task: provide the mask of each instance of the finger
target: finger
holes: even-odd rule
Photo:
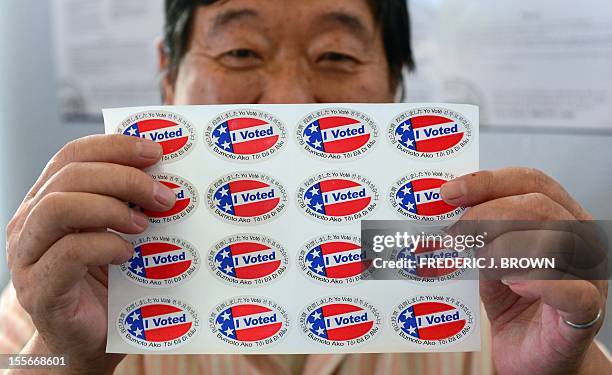
[[[39,292],[35,293],[38,299],[35,303],[43,308],[48,308],[49,305],[57,302],[57,298],[70,291],[88,272],[88,267],[103,266],[110,264],[121,264],[129,260],[134,252],[132,245],[116,234],[109,232],[92,232],[90,233],[70,234],[57,241],[29,270],[31,274],[33,284],[38,286]]]
[[[580,220],[588,220],[592,217],[552,178],[540,171],[528,168],[506,168],[494,171],[482,171],[459,177],[441,186],[441,196],[447,203],[457,206],[474,206],[489,201],[504,197],[536,193],[545,195],[562,206]]]
[[[44,197],[29,214],[20,235],[20,245],[16,250],[16,262],[21,265],[27,265],[35,263],[49,247],[65,235],[79,231],[101,228],[109,228],[116,231],[129,234],[135,234],[140,233],[148,227],[148,218],[141,212],[131,209],[124,203],[111,197],[86,193],[52,193]]]
[[[33,201],[34,204],[47,194],[55,192],[82,192],[112,196],[126,202],[134,203],[140,207],[155,211],[162,212],[172,208],[176,199],[174,192],[163,184],[155,181],[146,173],[136,168],[115,164],[95,162],[76,162],[69,164],[53,176],[41,189]]]
[[[29,198],[33,197],[47,181],[52,176],[68,164],[75,162],[103,162],[126,165],[138,168],[146,168],[156,163],[162,157],[162,149],[160,145],[152,141],[136,137],[121,135],[93,135],[72,141],[62,148],[51,160],[46,167],[38,180],[28,194]]]
[[[559,318],[555,323],[565,337],[575,337],[580,334],[587,335],[594,335],[601,326],[603,319],[589,329],[581,330],[571,327],[562,320],[578,324],[582,324],[590,322],[595,319],[601,308],[603,313],[604,306],[600,292],[594,284],[583,280],[539,280],[519,281],[507,279],[503,281],[513,292],[525,298],[535,300],[540,299],[545,304],[557,310],[558,310]]]
[[[506,196],[478,204],[471,208],[462,216],[461,220],[470,221],[483,220],[481,221],[494,220],[502,221],[507,220],[521,221],[519,220],[538,220],[542,221],[551,220],[575,220],[576,218],[563,206],[546,195],[539,193],[529,193],[521,195]]]

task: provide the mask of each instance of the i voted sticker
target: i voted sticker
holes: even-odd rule
[[[285,209],[287,205],[287,191],[279,181],[272,177],[263,173],[254,171],[232,173],[216,179],[207,190],[207,201],[209,210],[218,218],[226,222],[237,224],[261,224],[272,220],[279,216]]]
[[[371,260],[366,259],[366,254],[362,251],[360,237],[355,235],[342,233],[333,233],[317,237],[307,242],[300,251],[298,257],[298,265],[303,274],[312,279],[327,285],[346,285],[355,283],[369,276]]]
[[[289,263],[286,250],[279,242],[269,237],[259,234],[246,233],[226,237],[214,245],[210,252],[208,259],[209,269],[217,278],[233,286],[255,286],[266,285],[279,279],[288,269]]]
[[[346,223],[366,218],[377,208],[379,197],[378,189],[369,179],[353,172],[343,171],[331,171],[318,174],[308,179],[299,186],[297,193],[298,208],[308,216],[321,222],[330,223]]]
[[[155,173],[150,176],[155,180],[161,183],[170,189],[175,193],[176,199],[175,205],[169,210],[162,212],[147,210],[142,211],[149,217],[149,221],[153,224],[168,224],[180,222],[193,214],[197,208],[199,201],[199,195],[194,185],[187,180],[179,176],[167,173]]]
[[[184,117],[175,113],[161,110],[152,110],[137,113],[124,120],[119,126],[118,133],[150,140],[159,143],[162,147],[163,152],[161,160],[163,162],[176,161],[186,156],[194,147],[196,143],[196,133],[192,124]]]
[[[408,342],[422,348],[431,348],[442,347],[457,344],[471,333],[475,324],[475,318],[472,312],[466,304],[454,297],[438,295],[425,295],[411,298],[398,305],[394,310],[391,316],[391,325],[394,331],[402,338]]]
[[[216,306],[209,318],[209,323],[212,334],[219,340],[229,345],[242,349],[258,349],[265,348],[278,343],[288,333],[289,322],[286,310],[278,304],[266,298],[254,296],[242,296],[230,299]]]
[[[324,160],[347,160],[363,156],[373,149],[378,139],[378,128],[375,122],[365,113],[353,109],[343,108],[325,108],[309,114],[300,121],[296,130],[296,134],[298,145],[309,154]]]
[[[143,350],[156,351],[172,350],[190,341],[199,331],[199,319],[195,309],[188,304],[174,297],[156,296],[154,297],[146,297],[133,302],[122,310],[117,320],[117,327],[120,337],[131,345]]]
[[[469,120],[459,113],[446,108],[430,107],[422,107],[405,112],[395,117],[389,127],[388,133],[392,146],[404,154],[422,160],[433,160],[454,155],[468,147],[472,141],[473,135],[472,125]]]
[[[417,220],[425,222],[431,221],[450,220],[459,217],[465,210],[465,208],[451,205],[445,202],[440,195],[440,186],[456,177],[451,173],[432,170],[421,170],[423,171],[414,172],[404,176],[399,179],[393,184],[388,196],[389,201],[393,209],[402,216],[413,220]]]
[[[378,335],[381,329],[382,319],[376,308],[371,304],[362,298],[349,296],[333,296],[322,298],[308,305],[300,315],[300,327],[302,332],[311,340],[323,346],[333,348],[341,348],[352,347],[370,342]]]
[[[193,245],[186,241],[177,237],[160,234],[151,234],[133,241],[134,249],[134,254],[129,261],[119,266],[122,273],[130,280],[145,287],[158,288],[176,286],[191,278],[197,271],[200,265],[200,255]]]
[[[281,121],[275,116],[269,113],[253,109],[237,109],[220,114],[210,122],[204,133],[205,141],[211,151],[215,154],[225,159],[235,161],[260,161],[275,155],[285,146],[287,139],[287,132]]]

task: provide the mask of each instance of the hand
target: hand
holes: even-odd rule
[[[130,209],[125,202],[131,202],[141,207],[156,211],[165,211],[173,206],[175,197],[171,190],[154,180],[140,169],[153,165],[160,159],[162,151],[158,143],[120,135],[87,137],[69,143],[50,161],[39,179],[25,198],[7,228],[7,252],[9,266],[19,302],[30,315],[37,330],[36,339],[44,341],[30,344],[40,350],[42,343],[50,354],[68,355],[69,365],[73,373],[110,373],[124,356],[105,353],[107,329],[107,264],[122,264],[133,255],[132,245],[107,229],[128,234],[139,234],[148,227],[148,218],[138,210]]]
[[[592,322],[600,310],[605,315],[608,281],[566,280],[517,280],[509,281],[481,281],[480,293],[492,327],[493,343],[493,359],[499,374],[564,374],[585,372],[587,368],[608,371],[610,364],[593,344],[593,339],[603,321],[603,317],[591,328],[582,330],[570,327],[564,320],[576,323]],[[471,207],[460,220],[592,220],[591,216],[553,179],[536,170],[523,168],[508,168],[503,170],[478,172],[458,178],[442,186],[441,195],[447,203],[459,206]]]

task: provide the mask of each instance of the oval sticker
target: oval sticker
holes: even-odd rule
[[[150,140],[158,143],[162,146],[163,152],[161,160],[163,162],[176,161],[185,156],[194,148],[196,141],[196,133],[192,124],[185,118],[175,113],[164,111],[155,110],[137,113],[129,117],[122,122],[118,129],[119,134],[137,137]]]
[[[193,184],[185,179],[176,175],[165,173],[156,173],[151,175],[153,179],[161,183],[167,187],[173,190],[176,196],[176,200],[175,205],[171,209],[164,212],[159,212],[147,210],[142,211],[149,217],[149,221],[153,224],[167,224],[179,222],[185,219],[194,213],[199,203],[199,195]]]
[[[380,331],[382,322],[380,315],[373,305],[358,297],[342,296],[323,297],[310,304],[300,315],[300,322],[301,330],[309,339],[326,347],[351,347],[363,344],[374,339]]]
[[[289,263],[287,253],[283,246],[271,238],[258,234],[239,234],[225,238],[214,245],[209,254],[208,261],[210,271],[219,279],[236,286],[256,286],[268,284],[278,279],[287,270]]]
[[[473,136],[471,123],[462,115],[446,108],[424,107],[405,112],[395,117],[388,130],[389,139],[394,147],[404,154],[423,160],[432,160],[452,156],[468,147],[472,140]]]
[[[130,280],[145,287],[158,288],[174,286],[184,282],[193,276],[197,271],[200,265],[200,259],[199,254],[193,245],[177,237],[165,235],[156,235],[152,234],[138,239],[133,242],[134,248],[134,254],[130,260],[119,267],[122,273]]]
[[[251,109],[239,109],[222,113],[210,122],[204,133],[206,143],[213,153],[227,160],[240,161],[260,161],[277,154],[285,146],[287,139],[287,132],[281,121],[273,115],[259,110]]]
[[[355,110],[343,108],[326,108],[309,114],[299,122],[296,132],[297,142],[308,154],[327,160],[347,160],[362,156],[374,148],[378,138],[378,128],[376,124],[368,115]]]
[[[378,189],[370,180],[356,173],[343,171],[332,171],[321,173],[308,179],[299,186],[297,193],[297,199],[298,207],[308,216],[325,223],[333,222],[338,223],[344,223],[365,218],[376,209],[379,198]]]
[[[208,208],[214,215],[224,221],[237,224],[261,224],[272,220],[279,216],[285,209],[287,205],[287,193],[285,188],[274,178],[260,172],[251,171],[233,173],[220,177],[211,184],[207,191]]]
[[[475,318],[468,306],[454,297],[435,295],[426,295],[412,298],[403,302],[394,309],[391,318],[391,326],[397,334],[407,341],[418,346],[428,348],[446,346],[458,343],[471,333],[475,322]]]
[[[210,328],[214,336],[221,341],[230,345],[242,348],[260,349],[277,343],[287,334],[289,322],[286,310],[274,302],[265,298],[252,296],[243,296],[230,299],[217,306],[210,315]]]
[[[154,351],[171,350],[186,343],[195,336],[199,328],[199,320],[196,311],[189,305],[173,297],[156,296],[143,298],[132,303],[122,310],[118,318],[117,323],[119,334],[126,342],[141,349]]]
[[[334,233],[317,237],[307,242],[302,248],[298,256],[298,266],[303,273],[310,278],[325,284],[332,285],[343,285],[352,284],[368,277],[369,275],[368,271],[372,261],[365,259],[366,254],[362,251],[360,237],[352,234]]]
[[[413,220],[430,221],[449,220],[457,217],[465,211],[465,208],[453,206],[448,204],[441,198],[440,191],[440,186],[456,177],[452,173],[430,170],[422,170],[424,171],[415,172],[402,177],[393,184],[388,197],[391,205],[396,212],[403,216]]]

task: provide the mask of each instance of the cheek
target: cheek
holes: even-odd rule
[[[376,103],[387,102],[393,102],[395,98],[395,93],[389,81],[388,76],[385,72],[364,71],[354,75],[330,77],[324,76],[319,76],[314,83],[318,93],[317,97],[318,101],[325,102],[360,102],[365,103],[372,102]]]
[[[201,104],[222,104],[245,103],[254,103],[260,95],[261,88],[259,76],[257,73],[228,72],[224,69],[218,66],[203,64],[195,65],[191,64],[188,66],[182,66],[176,81],[175,87],[174,104],[178,105]]]

